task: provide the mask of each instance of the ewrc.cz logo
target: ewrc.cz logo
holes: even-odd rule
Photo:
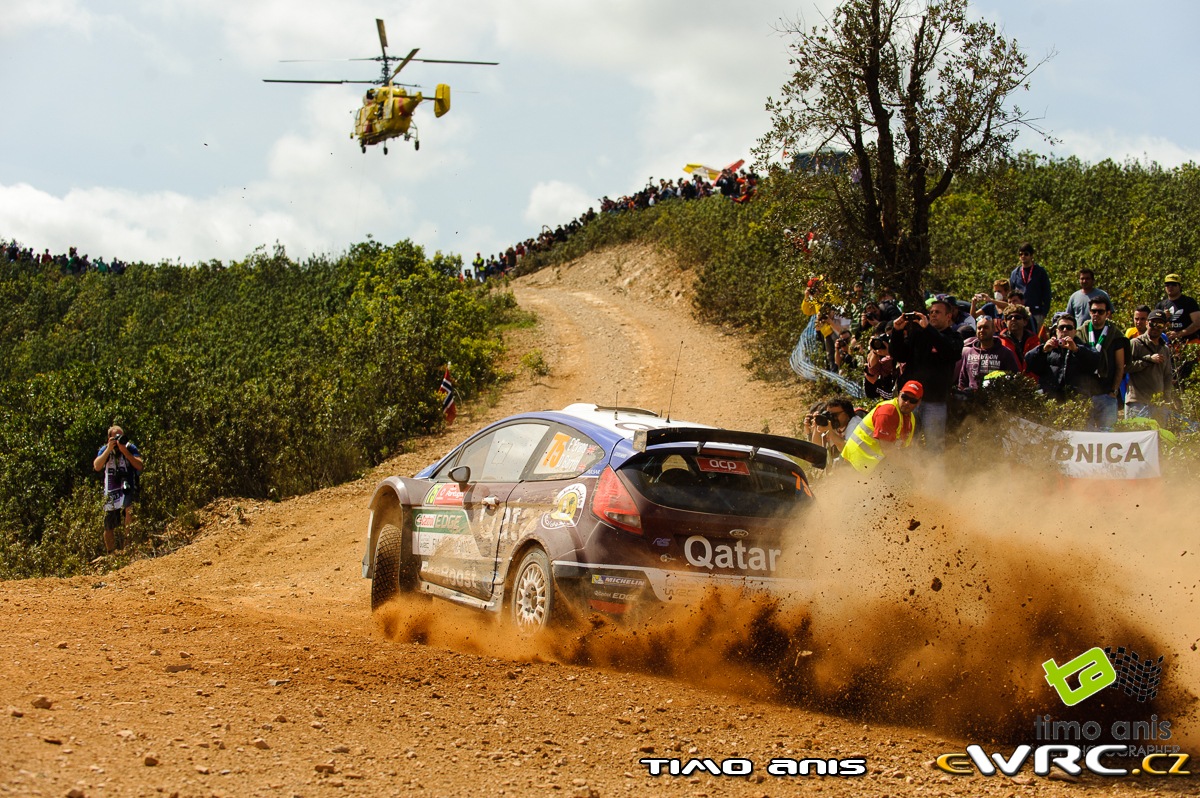
[[[1100,776],[1150,775],[1191,775],[1183,767],[1190,758],[1187,753],[1151,753],[1142,758],[1140,766],[1130,770],[1105,766],[1101,759],[1108,756],[1120,756],[1128,751],[1128,746],[1119,744],[1084,747],[1058,744],[1042,745],[1035,749],[1027,744],[1019,745],[1008,759],[998,753],[987,754],[980,745],[967,745],[965,754],[957,752],[939,755],[935,765],[944,772],[957,775],[970,775],[977,772],[985,776],[992,776],[999,772],[1011,778],[1020,772],[1032,752],[1034,761],[1034,773],[1039,776],[1048,776],[1053,766],[1072,776],[1078,776],[1085,770]]]

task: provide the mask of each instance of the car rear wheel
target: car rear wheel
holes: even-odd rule
[[[379,534],[371,588],[371,609],[376,609],[402,592],[408,592],[414,589],[416,584],[418,564],[411,552],[411,537],[399,526],[390,523],[383,526]]]
[[[510,605],[513,622],[521,631],[535,631],[547,627],[556,617],[558,600],[547,555],[541,548],[536,547],[529,550],[521,560],[516,573]]]

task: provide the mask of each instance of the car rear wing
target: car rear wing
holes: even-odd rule
[[[644,453],[648,447],[666,444],[695,443],[698,451],[706,445],[712,443],[721,443],[747,446],[752,448],[751,458],[760,449],[768,449],[796,457],[824,470],[827,464],[827,451],[825,447],[809,442],[787,437],[768,434],[700,427],[666,427],[654,429],[636,431],[633,440],[633,449]]]

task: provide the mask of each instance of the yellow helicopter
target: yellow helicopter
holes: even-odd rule
[[[414,148],[419,151],[419,138],[412,116],[422,101],[432,100],[435,117],[441,117],[450,110],[450,85],[437,84],[433,97],[425,97],[419,90],[409,93],[408,89],[420,89],[417,85],[393,83],[394,79],[405,66],[414,61],[427,63],[450,64],[498,65],[498,62],[417,58],[418,48],[414,48],[404,57],[387,55],[387,39],[384,21],[376,18],[376,23],[382,55],[365,58],[346,59],[352,61],[373,60],[381,63],[381,78],[374,80],[305,80],[263,79],[268,83],[339,84],[371,84],[376,87],[367,90],[361,106],[355,116],[355,123],[351,138],[357,137],[364,154],[368,146],[383,143],[384,155],[388,152],[386,141],[397,136],[414,143]],[[306,59],[292,59],[284,62],[295,62]],[[390,65],[399,62],[393,71]]]

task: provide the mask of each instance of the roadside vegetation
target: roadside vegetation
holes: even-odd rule
[[[405,440],[442,425],[437,387],[447,362],[462,395],[473,396],[498,381],[499,325],[521,321],[511,294],[458,280],[458,257],[428,256],[408,240],[389,247],[370,241],[352,246],[342,257],[295,262],[282,250],[257,252],[235,264],[132,264],[124,275],[62,276],[57,268],[0,262],[0,296],[7,311],[0,321],[0,577],[79,574],[100,551],[101,484],[91,465],[109,425],[120,423],[147,458],[129,555],[164,550],[186,539],[197,510],[218,497],[277,499],[345,481],[400,450]]]

